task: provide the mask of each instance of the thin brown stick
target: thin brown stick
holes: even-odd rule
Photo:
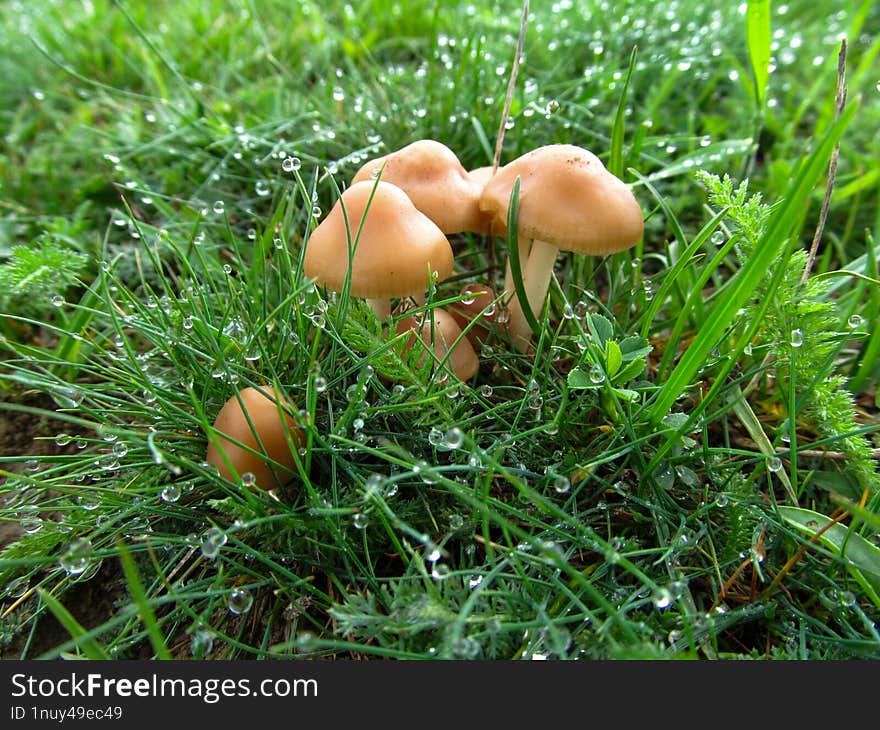
[[[812,242],[808,258],[800,282],[802,286],[808,279],[816,258],[820,241],[823,234],[830,205],[830,201],[836,175],[840,146],[838,142],[834,147],[829,164],[828,178],[826,186],[825,193],[817,227]],[[838,57],[836,102],[835,119],[840,117],[846,102],[846,92],[845,75],[847,43],[843,38]]]
[[[529,0],[524,0],[519,36],[508,85],[505,103],[496,139],[496,143],[493,160],[493,174],[497,170],[500,160],[504,135],[509,117],[513,94],[515,89],[518,72],[521,62],[524,44],[529,11]]]

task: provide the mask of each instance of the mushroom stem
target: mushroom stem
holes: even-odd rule
[[[386,298],[367,298],[367,302],[378,319],[381,323],[385,323],[391,316],[391,300]]]
[[[529,307],[536,317],[539,318],[546,297],[559,249],[554,245],[535,238],[532,243],[531,249],[523,269],[523,282]],[[520,352],[527,351],[531,336],[531,330],[520,303],[515,296],[510,305],[510,314],[508,328],[512,343]]]

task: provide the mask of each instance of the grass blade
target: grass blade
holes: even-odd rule
[[[803,508],[787,506],[780,506],[778,510],[781,517],[790,525],[812,537],[817,535],[817,540],[841,557],[846,563],[846,567],[863,588],[875,604],[880,606],[880,549],[847,526],[837,523],[825,529],[831,519],[825,515]]]
[[[132,599],[143,622],[148,634],[157,658],[168,660],[173,659],[161,631],[155,613],[150,605],[146,592],[138,575],[136,567],[129,551],[123,544],[118,544],[119,557]]]
[[[769,76],[769,70],[771,54],[770,0],[750,0],[747,5],[746,16],[748,51],[755,82],[755,90],[756,104],[759,109],[763,108]]]
[[[87,636],[87,631],[66,608],[52,594],[40,588],[38,592],[41,599],[59,622],[68,632],[76,642],[77,647],[81,649],[89,660],[110,660],[110,657],[99,643]]]

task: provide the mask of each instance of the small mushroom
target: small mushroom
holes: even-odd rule
[[[643,214],[629,186],[610,173],[593,153],[574,145],[555,144],[540,147],[525,154],[501,168],[483,189],[480,204],[482,210],[493,215],[496,221],[506,221],[510,198],[516,179],[520,180],[518,219],[518,235],[522,254],[524,239],[533,240],[526,260],[521,256],[524,287],[530,309],[538,315],[546,295],[559,249],[597,256],[609,255],[634,246],[643,235]],[[514,295],[510,305],[509,331],[514,346],[524,352],[529,346],[530,328]]]
[[[221,476],[231,481],[241,481],[247,486],[253,486],[266,490],[282,486],[295,476],[295,457],[292,450],[304,443],[304,434],[288,411],[294,406],[276,389],[269,387],[261,388],[247,387],[229,399],[218,413],[208,442],[206,462],[216,467]]]
[[[344,191],[328,215],[311,234],[307,243],[303,265],[303,272],[322,286],[341,292],[350,274],[350,295],[368,299],[378,318],[384,321],[390,315],[392,298],[423,296],[433,278],[441,280],[451,275],[453,270],[453,253],[447,237],[428,217],[417,209],[404,191],[393,184],[379,180],[357,182]]]
[[[459,291],[460,300],[449,305],[449,311],[474,347],[480,347],[488,338],[490,326],[494,324],[499,311],[496,292],[491,286],[479,283],[468,283]]]
[[[470,177],[454,152],[444,144],[434,140],[418,140],[387,155],[368,161],[354,175],[352,183],[378,179],[396,185],[405,191],[415,206],[432,220],[446,234],[480,230],[487,220],[479,207],[479,202],[482,186]]]
[[[479,368],[479,359],[470,342],[462,333],[462,329],[451,314],[439,307],[425,312],[423,319],[421,314],[408,316],[397,322],[398,335],[410,331],[418,335],[424,344],[431,349],[438,361],[445,361],[448,368],[462,381],[467,381],[475,375]],[[408,351],[416,342],[410,337],[404,348],[404,352]]]

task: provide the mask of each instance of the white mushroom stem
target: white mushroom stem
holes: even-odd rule
[[[521,272],[524,278],[524,271],[529,255],[530,241],[521,236],[518,240],[518,249]],[[504,292],[505,292],[505,300],[516,296],[515,285],[514,287],[512,269],[509,258],[506,266]]]
[[[546,297],[559,249],[555,245],[536,239],[532,243],[531,250],[523,269],[523,282],[528,304],[536,318],[540,319],[541,311]],[[528,348],[532,333],[531,328],[523,313],[523,308],[515,296],[509,307],[510,313],[508,328],[512,343],[520,352],[525,352]]]
[[[367,302],[378,319],[382,323],[386,322],[391,315],[391,300],[387,298],[367,298]]]

